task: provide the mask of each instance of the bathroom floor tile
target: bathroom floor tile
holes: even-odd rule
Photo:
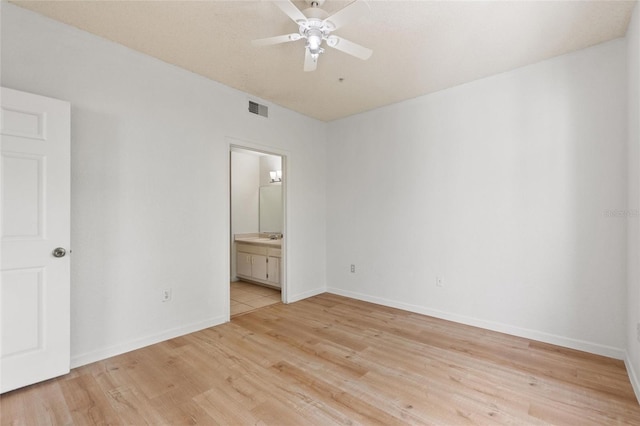
[[[230,291],[231,299],[231,316],[237,315],[277,303],[281,303],[281,293],[279,290],[250,283],[240,281],[231,283]]]
[[[232,296],[232,300],[235,300],[243,303],[247,303],[253,300],[264,297],[261,295],[256,293],[252,293],[243,291],[238,291]]]
[[[268,297],[261,297],[261,298],[253,300],[249,302],[247,302],[248,305],[254,307],[254,308],[258,308],[271,305],[276,303],[280,301],[278,300],[274,301],[274,300]]]
[[[247,312],[254,310],[255,308],[245,304],[239,303],[231,306],[231,310],[230,312],[231,316],[232,316]]]

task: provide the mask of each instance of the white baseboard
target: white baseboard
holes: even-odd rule
[[[323,287],[315,289],[306,292],[291,296],[286,302],[287,303],[291,303],[299,301],[320,294],[324,293],[328,290],[327,289]]]
[[[72,355],[71,360],[71,368],[79,367],[88,364],[99,361],[157,343],[214,326],[219,325],[228,321],[228,316],[219,316],[202,321],[167,330],[160,333],[136,339],[106,348],[93,351],[77,355]]]
[[[496,322],[479,319],[432,309],[421,306],[406,303],[336,288],[329,287],[327,292],[373,303],[417,313],[455,322],[525,338],[583,351],[613,358],[621,360],[625,359],[625,352],[623,349],[580,340],[529,329],[518,327]]]
[[[136,339],[106,348],[71,356],[71,368],[75,368],[111,357],[170,339],[211,327],[222,324],[229,321],[229,315],[217,317],[164,331],[160,333]],[[291,303],[311,297],[325,292],[326,288],[319,288],[295,295],[290,298],[286,303]]]
[[[638,401],[640,404],[640,384],[639,377],[633,366],[633,364],[629,358],[629,355],[627,351],[624,360],[628,375]]]

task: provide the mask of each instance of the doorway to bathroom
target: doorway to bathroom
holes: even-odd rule
[[[278,303],[282,302],[285,290],[285,220],[285,156],[239,146],[231,146],[230,153],[230,289],[230,318]]]

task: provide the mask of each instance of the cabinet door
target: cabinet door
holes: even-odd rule
[[[240,275],[248,277],[251,277],[252,273],[252,267],[251,263],[252,255],[242,252],[238,252],[236,258],[236,275]]]
[[[273,285],[280,286],[280,258],[274,257],[268,257],[268,279],[269,283]]]
[[[265,280],[267,279],[267,257],[262,255],[252,255],[252,271],[251,276],[256,279]]]

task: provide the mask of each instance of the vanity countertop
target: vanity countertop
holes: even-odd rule
[[[262,237],[242,237],[236,236],[234,241],[241,243],[258,245],[271,247],[276,248],[281,248],[282,239],[273,239]]]

